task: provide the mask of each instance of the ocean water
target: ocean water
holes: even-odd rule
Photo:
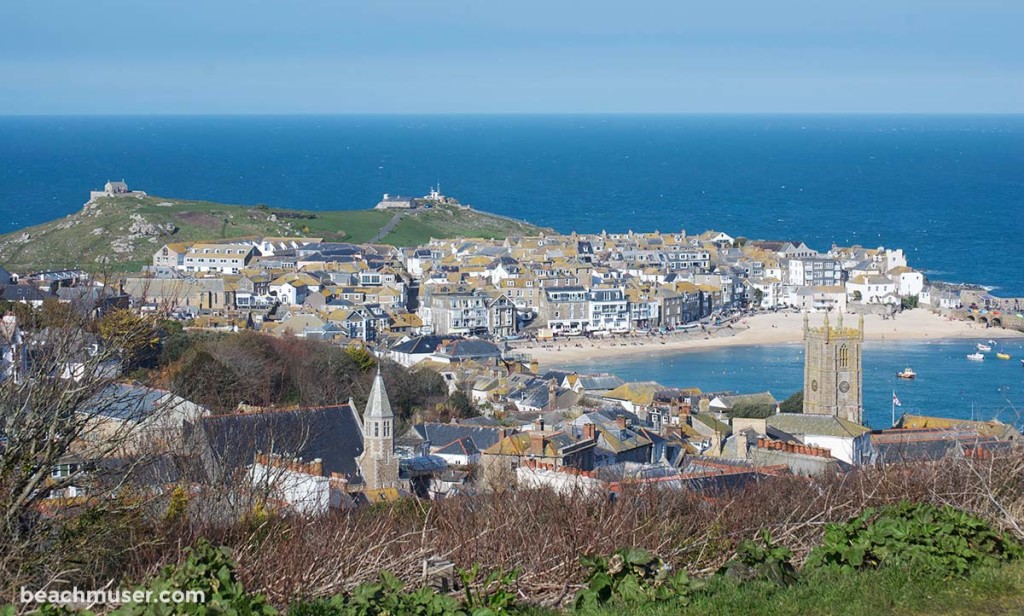
[[[1020,360],[1024,355],[1024,343],[1019,339],[997,340],[998,346],[982,363],[966,360],[966,354],[973,352],[975,343],[985,339],[974,341],[963,340],[909,341],[868,341],[864,343],[863,368],[864,422],[875,429],[891,426],[893,391],[902,403],[896,410],[897,418],[901,412],[956,418],[997,419],[1020,426],[1024,409],[1024,368]],[[803,386],[803,344],[754,347],[727,347],[711,350],[695,350],[569,363],[557,368],[581,371],[610,371],[629,381],[656,381],[672,387],[698,387],[705,391],[731,391],[742,393],[769,391],[780,401]],[[919,375],[915,380],[898,380],[894,375],[909,366]],[[1000,349],[1013,356],[1011,360],[997,360],[995,354]]]
[[[108,179],[126,179],[130,186],[163,196],[315,209],[366,208],[376,203],[383,192],[420,195],[438,180],[444,192],[483,210],[519,217],[563,231],[717,229],[748,237],[801,240],[822,251],[834,243],[904,247],[912,263],[936,279],[974,282],[995,287],[1002,294],[1024,295],[1024,116],[707,116],[432,116],[244,117],[0,117],[0,231],[12,230],[71,213]]]

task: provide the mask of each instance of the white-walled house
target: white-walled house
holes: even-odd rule
[[[832,457],[849,464],[858,465],[867,459],[870,448],[870,429],[852,422],[830,415],[821,415],[798,413],[778,413],[767,418],[767,426],[792,436],[805,445],[819,447],[830,451]]]
[[[481,458],[481,452],[475,445],[472,439],[467,437],[463,437],[431,450],[432,455],[442,458],[450,465],[455,466],[468,466],[478,464]]]
[[[896,284],[891,277],[880,275],[873,276],[858,276],[846,282],[846,289],[851,300],[867,304],[890,304],[899,302]]]
[[[301,305],[309,294],[321,290],[322,283],[311,275],[303,273],[292,273],[281,276],[270,283],[269,288],[270,295],[276,297],[283,305]]]
[[[900,297],[915,296],[920,296],[924,288],[924,279],[923,274],[905,267],[900,267],[890,272],[890,276],[893,280],[896,286],[896,292]]]

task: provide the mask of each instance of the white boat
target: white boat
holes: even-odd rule
[[[975,361],[980,361],[984,360],[985,356],[981,353],[976,352],[976,353],[969,354],[965,357],[970,360]]]
[[[992,346],[982,343],[978,343],[976,346],[978,351],[985,352],[991,352],[992,350]]]
[[[901,372],[897,373],[897,377],[903,379],[916,379],[916,374],[911,368],[907,367]]]

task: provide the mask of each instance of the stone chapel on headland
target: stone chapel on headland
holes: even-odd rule
[[[807,414],[832,415],[857,424],[862,424],[862,345],[864,338],[864,324],[863,315],[859,319],[857,327],[844,327],[841,312],[836,327],[831,326],[826,312],[823,327],[810,327],[808,316],[804,314],[805,364],[803,412]]]

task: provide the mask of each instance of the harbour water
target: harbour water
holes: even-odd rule
[[[864,423],[875,428],[889,427],[891,420],[893,390],[902,404],[896,410],[897,417],[901,412],[957,418],[997,419],[1020,426],[1024,406],[1024,367],[1019,359],[1024,356],[1024,343],[1019,339],[997,340],[997,347],[981,362],[967,361],[966,354],[974,352],[976,341],[960,340],[909,341],[868,341],[864,343]],[[803,344],[748,347],[739,346],[600,359],[557,366],[561,369],[581,371],[610,371],[629,381],[656,381],[671,387],[698,387],[703,391],[731,391],[739,393],[770,391],[779,401],[803,387]],[[896,373],[909,366],[919,374],[915,380],[896,379]],[[995,358],[996,350],[1003,350],[1013,357],[1009,361]]]
[[[563,231],[717,229],[745,237],[801,240],[822,251],[834,243],[905,247],[911,264],[935,279],[972,282],[995,287],[1002,294],[1024,296],[1024,252],[1018,248],[1024,229],[1024,116],[722,116],[564,116],[20,117],[0,117],[0,230],[9,231],[62,216],[81,208],[88,192],[110,179],[126,179],[130,186],[161,196],[315,209],[359,209],[373,206],[383,193],[422,195],[439,179],[445,192],[486,211],[518,217]]]

